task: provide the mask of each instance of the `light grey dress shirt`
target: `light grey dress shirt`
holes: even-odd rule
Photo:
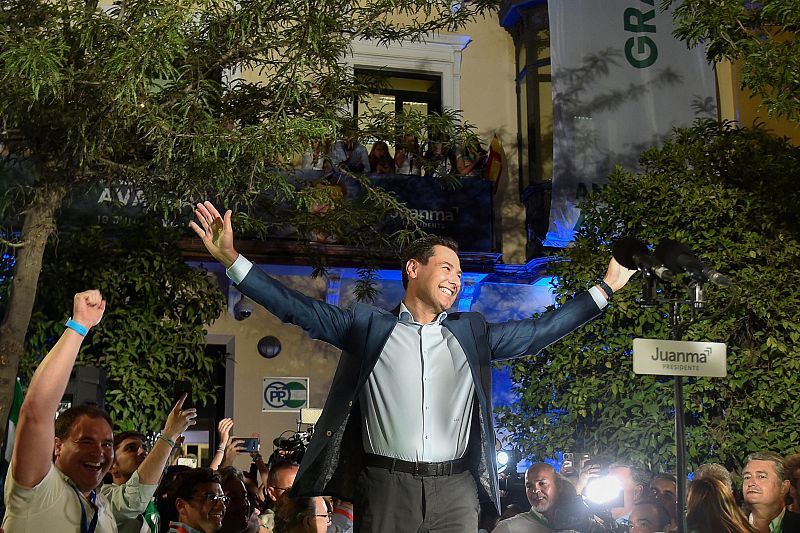
[[[410,461],[439,462],[462,458],[466,450],[471,422],[471,414],[474,397],[474,384],[465,353],[453,334],[441,324],[448,314],[442,312],[434,322],[423,325],[415,321],[405,305],[401,304],[399,320],[386,343],[360,397],[364,419],[363,443],[366,452]]]

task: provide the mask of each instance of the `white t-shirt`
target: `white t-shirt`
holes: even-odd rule
[[[10,469],[6,481],[5,490],[6,511],[2,526],[7,533],[27,533],[58,532],[62,533],[81,532],[81,500],[86,513],[87,524],[91,522],[94,512],[92,504],[77,493],[68,477],[51,464],[51,468],[39,484],[32,488],[21,487],[16,483]],[[99,513],[95,533],[117,533],[117,528],[108,500],[98,491],[95,504]]]

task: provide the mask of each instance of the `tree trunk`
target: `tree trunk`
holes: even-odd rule
[[[43,256],[48,239],[56,229],[54,216],[65,195],[66,189],[62,186],[47,186],[36,192],[36,197],[26,210],[22,233],[23,246],[16,251],[14,273],[7,307],[0,329],[0,442],[4,442],[6,426],[14,390],[13,383],[17,375],[20,360],[24,352],[24,343],[37,291],[37,285],[42,266]]]

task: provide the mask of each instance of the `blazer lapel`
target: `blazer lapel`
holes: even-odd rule
[[[382,309],[380,313],[374,314],[370,317],[369,332],[366,339],[365,352],[363,356],[358,383],[359,390],[366,381],[375,366],[380,355],[388,339],[398,322],[399,305],[393,313]]]

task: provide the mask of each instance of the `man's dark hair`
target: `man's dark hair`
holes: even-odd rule
[[[785,465],[783,457],[773,452],[767,452],[762,451],[758,452],[755,452],[748,455],[745,460],[745,465],[751,461],[758,460],[765,461],[769,461],[773,463],[779,483],[785,480],[789,480],[789,473]]]
[[[142,443],[146,443],[146,439],[145,435],[140,432],[136,431],[125,431],[114,435],[114,447],[115,451],[126,439],[132,438],[136,438],[141,439]]]
[[[196,468],[180,473],[175,479],[174,489],[171,495],[173,500],[182,499],[186,501],[190,500],[195,496],[195,492],[198,486],[205,483],[221,483],[221,479],[218,473],[208,468]]]
[[[189,466],[183,465],[174,465],[167,467],[155,492],[154,497],[156,505],[162,524],[168,524],[172,521],[177,521],[179,517],[175,505],[174,494],[176,489],[180,483],[180,477],[187,472],[192,470]]]
[[[107,412],[96,405],[88,404],[85,404],[71,407],[60,414],[55,422],[55,437],[63,440],[69,435],[72,428],[77,419],[83,416],[93,419],[101,418],[107,421],[109,425],[113,428],[113,423]]]
[[[401,252],[401,264],[400,268],[401,272],[403,287],[407,289],[408,283],[408,276],[406,270],[406,266],[409,260],[414,259],[418,261],[422,264],[427,264],[428,260],[435,254],[433,248],[437,245],[446,247],[458,253],[458,245],[454,239],[433,235],[429,235],[420,238],[406,245]]]
[[[658,523],[654,524],[657,531],[663,531],[671,521],[671,519],[665,507],[660,501],[653,498],[645,498],[634,504],[634,508],[641,506],[649,505],[656,509]]]
[[[217,470],[220,477],[220,483],[224,485],[229,478],[235,478],[244,483],[244,479],[245,477],[242,471],[237,468],[233,466],[227,466]]]
[[[297,462],[289,460],[280,460],[275,463],[270,469],[268,476],[267,483],[268,486],[276,486],[278,472],[292,468],[299,468],[299,464]]]

